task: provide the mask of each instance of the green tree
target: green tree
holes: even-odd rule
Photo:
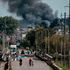
[[[2,38],[0,38],[0,45],[2,45]]]
[[[27,41],[29,41],[30,45],[30,47],[34,46],[35,48],[35,31],[33,30],[29,32],[28,33],[26,36]]]
[[[15,31],[15,30],[18,26],[18,21],[12,17],[4,16],[6,17],[0,17],[0,32],[2,33],[3,32],[8,35],[12,35]]]
[[[20,46],[17,48],[23,48],[21,47],[25,48],[30,46],[29,42],[27,40],[23,40],[20,42]]]
[[[59,26],[59,18],[56,18],[51,22],[50,27],[50,28],[54,28],[55,26]]]
[[[5,37],[7,36],[11,36],[15,31],[18,26],[18,21],[12,17],[4,16],[6,17],[0,17],[0,32],[3,39],[2,38],[3,50],[6,46],[4,45],[6,44],[5,40],[6,42]]]

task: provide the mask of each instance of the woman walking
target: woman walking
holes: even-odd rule
[[[30,57],[29,62],[29,66],[33,66],[34,64],[32,59]]]

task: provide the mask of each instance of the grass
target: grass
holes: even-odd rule
[[[64,70],[70,70],[70,68],[67,67],[69,66],[61,64],[59,61],[56,61],[55,63]]]

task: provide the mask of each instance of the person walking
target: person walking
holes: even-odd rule
[[[8,70],[8,62],[6,62],[4,66],[4,70]]]
[[[32,59],[30,57],[29,62],[29,66],[33,66],[34,64]]]
[[[29,66],[31,66],[32,59],[30,57],[29,62]]]
[[[33,59],[32,61],[32,67],[34,64]]]
[[[12,70],[11,61],[9,63],[9,70]]]
[[[19,64],[21,67],[22,65],[22,59],[20,57]]]

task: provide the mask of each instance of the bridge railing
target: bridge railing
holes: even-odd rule
[[[44,57],[39,56],[41,55],[36,55],[36,58],[37,56],[40,60],[44,61],[51,67],[55,70],[62,70],[62,68],[61,68],[54,63],[53,57],[47,54],[46,53]]]

